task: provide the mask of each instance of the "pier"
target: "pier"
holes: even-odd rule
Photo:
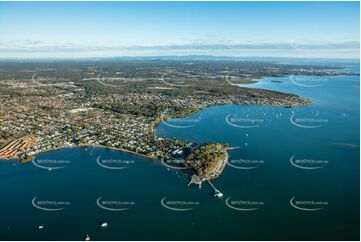
[[[213,188],[214,192],[214,197],[218,198],[222,198],[223,197],[223,193],[222,193],[213,185],[209,179],[207,179],[207,181],[212,188]]]
[[[195,184],[199,186],[200,189],[203,182],[203,181],[207,181],[209,185],[210,185],[214,192],[214,194],[213,192],[214,197],[218,198],[222,198],[223,197],[223,193],[220,192],[213,184],[209,179],[202,178],[194,174],[195,175],[192,175],[191,179],[188,184],[187,187],[191,185],[191,184]]]

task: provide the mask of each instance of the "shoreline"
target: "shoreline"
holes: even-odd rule
[[[152,135],[156,138],[155,129],[161,123],[171,119],[178,118],[183,118],[192,115],[205,109],[209,107],[223,106],[228,105],[254,105],[274,107],[285,107],[306,106],[314,103],[310,100],[305,98],[301,98],[307,101],[303,104],[297,105],[292,105],[270,104],[259,104],[237,103],[223,103],[215,105],[206,105],[196,110],[191,111],[183,114],[179,114],[171,115],[168,117],[163,118],[158,116],[152,123],[151,128]],[[71,148],[90,147],[102,148],[125,152],[131,154],[138,155],[144,158],[157,161],[161,161],[158,158],[133,151],[125,149],[120,148],[112,147],[96,144],[82,144],[80,145],[66,146],[62,146],[55,148],[48,149],[39,151],[32,155],[33,159],[41,153],[63,149]],[[20,158],[12,158],[0,157],[1,160],[16,161],[22,163],[21,160]],[[22,162],[27,163],[29,162]],[[227,153],[227,148],[226,151]]]
[[[244,82],[236,83],[232,83],[236,86],[241,87],[239,88],[256,89],[263,90],[267,90],[269,89],[262,89],[255,87],[251,87],[255,84],[257,84],[259,83],[266,78],[282,78],[289,77],[292,75],[288,74],[290,75],[274,76],[264,76],[257,78],[253,78],[248,81]],[[319,77],[332,76],[360,76],[360,73],[358,72],[345,72],[347,73],[341,73],[337,75],[304,75],[307,76],[315,76]],[[270,80],[270,82],[277,83],[281,83],[284,81],[276,81]],[[268,90],[270,91],[274,91],[275,90]],[[283,93],[286,94],[291,94],[289,93]],[[310,99],[311,104],[313,103]]]
[[[153,123],[151,127],[151,131],[152,131],[154,137],[156,138],[155,129],[159,124],[168,120],[176,118],[183,118],[192,115],[205,109],[211,107],[223,106],[228,105],[255,105],[273,107],[295,107],[296,105],[285,105],[269,104],[270,105],[262,104],[231,103],[227,103],[225,104],[211,105],[207,105],[197,110],[193,110],[190,112],[183,115],[176,115],[161,119],[159,116]],[[90,147],[102,148],[120,151],[136,155],[138,155],[147,159],[159,161],[161,161],[155,157],[138,153],[134,151],[124,149],[120,148],[112,147],[96,144],[80,144],[82,145],[64,146],[58,147],[40,151],[32,155],[34,158],[38,155],[42,153],[63,149],[73,148]],[[21,163],[21,159],[17,158],[12,158],[0,157],[1,160],[9,160],[7,161],[15,160]],[[302,105],[298,105],[296,106],[305,106],[309,105],[313,103],[311,100],[307,99],[304,100],[310,101]],[[26,163],[28,162],[23,162]]]
[[[53,148],[45,150],[42,150],[32,155],[34,158],[39,154],[48,152],[55,151],[63,149],[80,148],[88,148],[86,147],[100,148],[113,150],[120,151],[136,155],[141,156],[141,157],[153,160],[155,160],[160,161],[156,158],[151,156],[149,156],[132,151],[120,148],[104,146],[103,145],[91,144],[82,144],[80,145],[66,146],[62,146],[57,148]],[[0,157],[0,160],[9,161],[17,161],[21,163],[19,158],[10,158]],[[29,162],[23,162],[23,164],[27,163]]]

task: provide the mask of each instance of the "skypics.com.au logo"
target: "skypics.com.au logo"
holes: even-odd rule
[[[35,196],[32,200],[32,206],[40,210],[47,211],[51,211],[49,212],[55,211],[59,211],[63,210],[67,207],[71,205],[72,204],[68,201],[64,201],[48,200],[40,200],[36,197]]]
[[[191,128],[195,126],[195,125],[201,121],[201,117],[197,118],[176,118],[165,121],[162,121],[162,125],[163,124],[169,127],[174,128],[180,129]]]
[[[259,160],[241,159],[229,159],[227,163],[230,167],[237,169],[245,170],[249,170],[258,168],[265,163],[264,162],[263,160]]]
[[[193,201],[175,200],[166,200],[166,197],[163,197],[160,202],[163,207],[169,210],[174,211],[180,212],[181,211],[189,211],[195,209],[196,207],[200,205],[201,204],[197,201]]]
[[[162,82],[167,85],[171,87],[188,87],[192,85],[180,83],[175,84],[168,81],[168,78],[165,77],[168,76],[168,73],[164,73],[161,78],[161,82]]]
[[[290,163],[295,167],[302,169],[309,170],[313,170],[323,168],[328,162],[327,160],[323,160],[305,159],[295,159],[295,155],[293,155],[290,159]]]
[[[226,206],[234,210],[239,211],[252,211],[257,210],[263,207],[264,206],[264,202],[260,201],[239,200],[231,200],[231,197],[228,197],[225,202]]]
[[[104,210],[116,212],[129,210],[130,209],[134,206],[135,206],[135,202],[131,201],[115,200],[105,200],[101,197],[99,197],[96,201],[97,206]]]
[[[56,170],[65,168],[65,167],[71,163],[69,160],[64,160],[46,159],[42,159],[36,160],[34,157],[32,160],[32,164],[37,167],[42,169],[51,170]]]
[[[233,117],[229,114],[228,114],[225,119],[225,122],[229,125],[236,128],[248,129],[251,128],[257,128],[265,121],[264,119],[260,119],[244,117],[238,117],[233,115]]]
[[[108,169],[115,170],[121,170],[129,168],[131,165],[135,164],[135,161],[133,160],[112,159],[101,159],[101,156],[98,156],[96,160],[97,164],[101,167]]]
[[[306,84],[299,82],[302,80],[300,79],[305,79],[303,76],[303,78],[295,76],[296,75],[292,75],[288,77],[290,78],[289,79],[294,85],[302,87],[318,87],[323,86],[323,84]],[[315,83],[320,82],[325,80],[320,80],[317,78],[308,77],[306,80],[309,82],[310,80],[313,83]]]
[[[324,201],[305,200],[296,200],[296,197],[292,197],[289,202],[292,207],[298,210],[304,211],[308,211],[308,212],[312,211],[316,211],[324,209],[328,204],[328,202]]]
[[[308,116],[312,116],[310,117],[302,117],[297,118],[295,117],[296,115],[293,111],[292,114],[289,119],[292,124],[297,127],[311,129],[320,128],[322,127],[329,122],[329,120],[324,118],[318,118],[319,112],[315,112]]]

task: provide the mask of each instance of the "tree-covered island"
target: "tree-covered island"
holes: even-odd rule
[[[202,145],[187,157],[184,162],[185,166],[190,167],[196,175],[197,175],[202,179],[213,179],[218,177],[222,172],[227,162],[228,156],[226,149],[226,147],[220,144],[209,144],[207,145]]]

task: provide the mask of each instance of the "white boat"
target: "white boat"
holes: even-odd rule
[[[222,198],[223,197],[223,193],[222,193],[218,190],[216,190],[214,194],[214,197],[218,198]]]
[[[105,222],[103,222],[102,224],[101,222],[101,227],[104,228],[108,226],[109,225]]]

